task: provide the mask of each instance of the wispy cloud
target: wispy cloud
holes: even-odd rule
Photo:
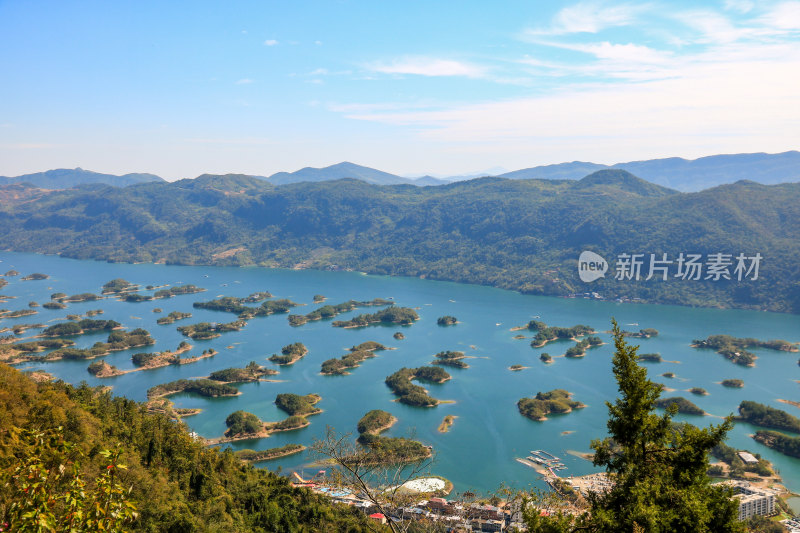
[[[386,74],[407,75],[415,75],[433,77],[445,77],[454,76],[458,77],[479,78],[485,77],[488,72],[487,68],[479,65],[455,60],[429,57],[405,57],[382,63],[373,63],[367,66],[369,70]]]
[[[273,39],[266,39],[263,44],[266,46],[274,46],[280,43],[277,40]]]
[[[754,6],[754,2],[750,0],[726,0],[724,6],[726,11],[732,11],[744,14],[752,10]]]
[[[597,33],[606,28],[624,26],[634,23],[638,14],[647,9],[644,4],[636,5],[625,4],[615,5],[608,5],[601,2],[587,1],[563,8],[555,15],[549,27],[526,29],[525,34],[531,36],[572,34],[573,33]]]
[[[243,78],[236,81],[235,84],[240,85],[251,84],[255,82],[251,79],[247,78]]]
[[[800,31],[800,2],[796,1],[789,1],[778,4],[764,15],[758,19],[758,22],[777,31],[785,31],[796,32]]]

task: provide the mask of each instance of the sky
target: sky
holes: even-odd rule
[[[150,172],[171,180],[209,173],[239,173],[263,175],[348,161],[402,175],[453,175],[500,168],[510,170],[577,160],[604,164],[676,156],[689,159],[721,153],[779,152],[800,149],[800,1],[750,0],[621,2],[591,1],[304,1],[140,1],[0,0],[0,175],[13,176],[55,168],[83,168],[107,173]]]

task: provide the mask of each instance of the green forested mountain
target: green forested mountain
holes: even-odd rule
[[[70,257],[125,261],[142,261],[351,269],[374,273],[417,276],[492,285],[532,293],[558,295],[595,291],[606,297],[637,297],[648,301],[703,306],[729,306],[800,312],[800,192],[800,184],[764,185],[743,181],[695,193],[681,193],[649,183],[621,170],[602,170],[579,180],[519,180],[484,178],[435,187],[403,185],[378,186],[351,179],[275,186],[266,181],[240,175],[208,176],[171,183],[145,183],[121,189],[113,187],[48,191],[16,188],[12,194],[0,187],[0,248],[61,254]],[[640,277],[646,277],[650,253],[676,260],[679,254],[762,254],[758,279],[737,281],[730,264],[732,280],[674,279],[677,267],[674,263],[667,279],[614,280],[616,258],[623,254],[646,254]],[[577,276],[577,258],[584,249],[597,252],[610,263],[605,277],[588,284]]]

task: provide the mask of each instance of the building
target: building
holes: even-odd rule
[[[504,522],[500,520],[486,519],[473,519],[470,524],[474,532],[501,532],[505,530]]]
[[[753,455],[748,452],[744,451],[739,451],[738,454],[741,460],[746,464],[756,464],[758,463],[758,459]]]
[[[775,513],[775,493],[767,489],[761,489],[751,485],[749,482],[738,480],[728,480],[720,483],[732,487],[734,491],[734,498],[739,499],[738,520],[746,520],[755,515],[769,516]]]

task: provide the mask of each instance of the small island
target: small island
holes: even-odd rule
[[[184,379],[180,379],[175,381],[154,386],[147,390],[147,397],[149,400],[183,392],[188,393],[195,393],[201,396],[213,398],[220,397],[237,396],[242,393],[234,386],[207,379],[198,379],[194,380]]]
[[[746,421],[751,424],[767,428],[790,431],[800,434],[800,418],[793,416],[785,411],[752,401],[742,401],[738,407],[739,415],[736,420]]]
[[[393,338],[397,340],[404,340],[405,338],[404,334],[401,332],[397,332],[393,334]]]
[[[445,433],[449,431],[454,423],[457,416],[453,415],[446,415],[440,424],[437,429],[439,433]]]
[[[269,376],[279,374],[276,370],[266,368],[257,364],[255,361],[251,361],[245,368],[229,368],[212,372],[207,379],[224,383],[241,383],[263,381],[263,376]]]
[[[309,394],[304,396],[288,393],[283,393],[276,396],[275,402],[276,406],[291,416],[309,416],[321,413],[323,410],[314,406],[322,399],[318,394]]]
[[[721,382],[722,386],[730,388],[743,388],[744,386],[744,381],[740,379],[726,379]]]
[[[626,337],[648,339],[659,335],[659,331],[653,328],[644,328],[646,329],[641,329],[637,332],[633,332],[624,330],[621,333]],[[614,333],[609,331],[608,333]]]
[[[303,343],[297,342],[292,344],[284,346],[281,350],[281,355],[274,354],[267,359],[277,365],[292,365],[304,357],[308,352],[308,350]]]
[[[351,300],[333,305],[325,305],[305,315],[299,315],[295,314],[289,315],[288,319],[290,326],[300,326],[312,321],[333,318],[341,313],[351,311],[357,308],[363,307],[384,306],[393,305],[392,301],[379,298],[376,298],[370,301],[361,301]]]
[[[776,431],[764,430],[758,430],[753,437],[756,441],[783,454],[791,457],[800,458],[800,437],[792,437]]]
[[[673,405],[677,406],[677,412],[682,414],[699,415],[705,415],[706,413],[696,405],[683,397],[672,397],[670,398],[664,398],[656,400],[656,407],[662,409],[667,409]]]
[[[10,277],[16,276],[20,274],[18,271],[11,269],[13,270],[9,270],[3,274],[3,276]]]
[[[540,356],[540,360],[544,363],[549,364],[553,362],[553,358],[549,353],[543,352]]]
[[[524,416],[533,420],[540,421],[546,421],[549,414],[564,414],[569,413],[574,409],[586,407],[583,403],[571,399],[572,393],[562,389],[557,389],[547,392],[538,392],[534,398],[523,398],[518,401],[517,405],[520,413]]]
[[[346,375],[350,373],[346,370],[359,367],[362,361],[376,356],[374,352],[388,349],[383,345],[374,341],[368,341],[352,347],[349,353],[339,358],[334,358],[324,361],[321,366],[321,374],[326,375]]]
[[[412,379],[437,383],[443,383],[452,377],[446,371],[439,367],[420,367],[418,368],[403,368],[386,378],[385,382],[395,395],[399,396],[398,401],[405,404],[420,407],[433,407],[439,404],[440,401],[428,395],[428,392],[421,386],[411,383]]]
[[[509,370],[514,371],[519,371],[529,368],[520,364],[514,364],[509,367]]]
[[[20,278],[20,279],[24,281],[35,280],[45,280],[49,278],[49,275],[41,273],[33,273]]]
[[[139,285],[131,283],[121,278],[116,278],[104,284],[101,291],[102,294],[118,294],[123,292],[130,291],[138,289]]]
[[[385,411],[381,410],[371,410],[364,415],[358,422],[357,429],[361,436],[360,442],[365,435],[377,436],[382,432],[387,430],[397,422],[397,418]]]
[[[51,310],[55,310],[66,309],[67,305],[64,303],[60,301],[49,301],[51,302],[46,302],[41,306],[45,309]]]
[[[673,372],[664,372],[666,373],[662,373],[661,376],[667,378],[672,379],[676,377],[675,373]]]
[[[693,387],[688,390],[688,392],[689,392],[696,395],[704,396],[709,394],[704,388],[698,387]]]
[[[385,464],[400,465],[423,460],[431,456],[431,449],[414,440],[400,437],[382,437],[378,434],[386,430],[398,420],[389,413],[381,410],[372,410],[363,416],[357,426],[360,435],[356,441],[369,450],[369,455],[361,458],[365,463],[374,464]]]
[[[312,302],[315,303],[321,303],[325,301],[326,299],[327,298],[323,295],[319,294],[315,294],[312,298]]]
[[[565,357],[574,358],[584,357],[587,349],[598,346],[603,344],[602,340],[596,336],[591,335],[586,338],[577,342],[575,346],[569,348],[565,353]]]
[[[65,303],[76,303],[90,301],[96,301],[102,299],[102,297],[93,293],[82,293],[63,297],[56,300]]]
[[[102,378],[118,376],[124,374],[124,372],[120,370],[115,366],[111,365],[104,360],[94,361],[88,366],[87,371],[95,377]]]
[[[0,344],[0,362],[11,365],[23,362],[42,360],[42,357],[34,354],[50,349],[56,349],[75,345],[74,341],[62,339],[40,339],[38,340],[12,344],[4,343]]]
[[[243,304],[247,302],[247,298],[229,297],[223,297],[218,299],[207,302],[193,302],[194,308],[227,312],[237,314],[240,320],[246,320],[255,317],[268,316],[274,314],[286,313],[293,307],[300,305],[288,299],[269,300],[264,302],[258,307],[251,307]]]
[[[287,444],[285,446],[258,451],[249,449],[238,450],[234,452],[234,456],[247,463],[255,463],[268,461],[299,453],[305,450],[305,446],[298,444]]]
[[[642,354],[638,354],[638,360],[644,362],[657,362],[659,363],[663,361],[662,357],[660,353],[644,353]]]
[[[437,320],[437,325],[442,326],[448,326],[457,324],[458,322],[457,318],[453,316],[447,315],[440,317]]]
[[[93,332],[108,330],[113,330],[121,327],[121,323],[111,320],[85,319],[75,322],[66,322],[54,325],[42,330],[41,337],[47,337],[75,336]]]
[[[159,325],[164,325],[171,324],[177,321],[192,317],[192,313],[173,311],[166,316],[158,318],[156,322]]]
[[[38,313],[35,309],[29,309],[14,310],[13,311],[5,310],[0,310],[0,319],[15,318],[34,315]]]
[[[398,307],[392,306],[372,314],[361,314],[347,321],[334,321],[331,326],[346,328],[354,328],[363,327],[376,324],[392,324],[409,325],[420,318],[414,309],[403,307]]]
[[[96,342],[90,349],[83,349],[68,347],[58,348],[47,354],[38,360],[48,361],[67,360],[87,360],[107,355],[111,352],[124,350],[135,347],[150,345],[154,344],[155,340],[151,337],[148,331],[140,328],[128,332],[120,331],[112,331],[109,335],[106,342]]]
[[[168,351],[152,353],[136,353],[131,356],[132,363],[138,368],[134,370],[130,370],[125,372],[131,372],[143,370],[148,370],[173,365],[190,364],[205,358],[212,357],[217,353],[214,349],[204,350],[201,356],[182,359],[180,355],[192,349],[193,346],[183,340],[175,351]]]
[[[441,365],[464,369],[469,368],[469,365],[465,362],[463,360],[466,356],[464,352],[458,351],[450,351],[448,350],[439,352],[434,355],[435,359],[431,364]]]
[[[209,340],[221,336],[221,333],[235,331],[239,331],[248,324],[245,320],[238,320],[228,323],[213,323],[203,322],[186,326],[180,326],[176,328],[183,335],[196,340]]]
[[[762,348],[779,351],[788,352],[797,352],[798,348],[796,345],[784,340],[775,340],[763,341],[753,338],[739,338],[728,335],[711,335],[707,339],[699,340],[697,339],[693,340],[691,346],[695,348],[706,349],[712,349],[734,363],[744,366],[755,366],[756,355],[745,348]]]
[[[184,285],[180,285],[156,291],[153,295],[153,299],[159,299],[170,298],[181,295],[190,294],[194,294],[206,291],[206,289],[198,287],[192,284],[188,284]]]
[[[577,338],[585,335],[597,333],[594,329],[588,326],[582,325],[577,325],[569,328],[561,327],[549,327],[543,322],[535,320],[531,320],[527,325],[522,328],[514,328],[517,329],[526,329],[537,332],[530,344],[534,348],[539,348],[544,346],[549,342],[561,339],[572,339],[577,341]]]

